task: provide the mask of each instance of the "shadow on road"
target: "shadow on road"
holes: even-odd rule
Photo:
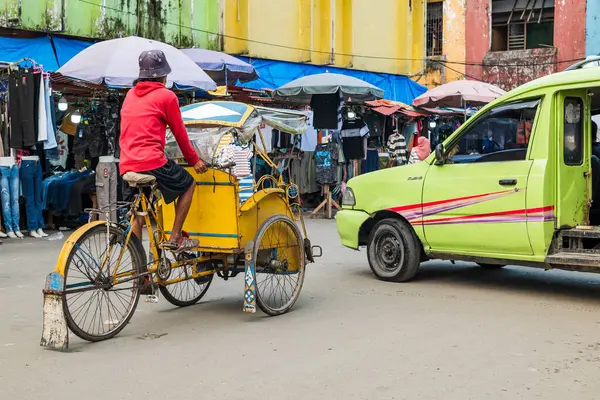
[[[414,279],[406,284],[433,285],[442,284],[452,286],[458,286],[474,288],[483,288],[505,292],[516,292],[523,294],[535,295],[554,298],[561,297],[591,301],[600,304],[600,276],[595,274],[554,270],[546,271],[539,269],[514,266],[509,266],[494,270],[485,269],[471,263],[458,263],[454,265],[449,262],[432,261],[422,264]],[[375,279],[370,269],[360,270],[359,275]]]

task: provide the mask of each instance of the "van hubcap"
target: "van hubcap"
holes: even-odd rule
[[[401,240],[391,233],[384,233],[377,242],[376,253],[379,259],[381,266],[388,270],[395,270],[401,266],[404,250]]]

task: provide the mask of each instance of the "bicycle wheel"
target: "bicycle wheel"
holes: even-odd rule
[[[214,274],[194,279],[189,279],[173,284],[159,287],[160,292],[169,303],[179,307],[184,307],[196,304],[207,292],[212,282]],[[190,265],[172,269],[171,275],[169,280],[191,277],[193,265]],[[171,252],[167,252],[169,261],[172,265],[175,262]],[[180,256],[190,259],[196,258],[194,255],[184,253]],[[206,264],[204,267],[212,269],[212,265]],[[203,268],[199,266],[197,268]]]
[[[257,303],[261,310],[267,314],[273,316],[279,315],[289,311],[298,299],[304,281],[305,269],[305,264],[302,235],[297,225],[291,218],[281,215],[276,215],[265,221],[259,230],[255,238],[254,257],[256,265]]]
[[[142,271],[144,255],[140,250],[141,244],[136,236],[132,235],[119,264],[118,262],[125,240],[124,230],[111,226],[108,232],[105,224],[92,227],[78,240],[69,256],[65,270],[65,292],[63,296],[63,307],[68,327],[76,335],[85,340],[94,342],[112,338],[124,328],[131,318],[139,300],[143,278],[130,279]],[[124,282],[113,285],[114,270]],[[101,263],[106,259],[103,267]]]

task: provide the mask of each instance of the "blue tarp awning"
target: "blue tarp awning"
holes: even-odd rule
[[[261,77],[256,80],[242,84],[241,86],[254,89],[275,89],[291,81],[306,75],[318,74],[326,72],[335,73],[352,76],[372,84],[386,91],[384,97],[386,99],[397,101],[407,104],[412,104],[413,99],[427,91],[427,88],[413,81],[406,76],[355,70],[339,68],[335,67],[277,61],[244,57],[237,57],[242,60],[253,65]]]
[[[56,37],[45,36],[34,38],[24,38],[0,37],[0,62],[11,63],[26,58],[32,59],[38,64],[42,65],[45,71],[54,72],[82,50],[92,45],[94,43],[79,40]]]
[[[37,63],[42,65],[45,70],[53,72],[59,68],[52,44],[49,37],[45,36],[36,38],[14,38],[0,37],[0,62],[12,63],[25,58],[33,59]]]
[[[54,37],[53,35],[52,39],[56,52],[58,64],[61,68],[65,64],[72,58],[80,52],[95,43],[92,42],[83,41],[81,40],[69,39],[61,37]]]

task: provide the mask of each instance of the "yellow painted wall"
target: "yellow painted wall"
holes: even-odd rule
[[[443,52],[446,56],[448,61],[456,61],[460,62],[466,60],[465,14],[465,6],[466,0],[444,0],[444,21]],[[462,78],[465,72],[465,66],[460,64],[455,64],[449,63],[446,72],[446,80],[450,81]]]
[[[223,40],[224,46],[224,51],[231,54],[246,54],[248,51],[248,42],[242,39],[248,39],[248,0],[222,0],[224,11],[222,16],[223,20],[223,30],[224,36]]]
[[[333,49],[332,42],[332,0],[313,0],[312,9],[312,16],[313,20],[312,27],[312,45],[311,62],[320,65],[330,64],[332,61],[332,54]]]
[[[429,0],[429,2],[444,1],[443,12],[444,25],[443,28],[443,56],[439,58],[449,62],[444,65],[436,65],[435,68],[428,69],[423,77],[418,82],[429,87],[434,87],[455,80],[464,78],[465,69],[465,65],[459,63],[466,60],[465,14],[466,0]]]
[[[223,0],[224,51],[231,53],[248,55],[254,57],[296,62],[308,62],[321,65],[332,64],[339,67],[407,75],[422,75],[420,82],[435,85],[445,76],[447,81],[455,78],[461,74],[447,70],[442,75],[438,72],[428,73],[425,69],[425,43],[426,5],[428,0]],[[465,0],[444,0],[444,53],[448,60],[465,60],[464,15]],[[464,66],[451,64],[452,68],[464,73]],[[229,37],[232,36],[244,38],[251,40],[246,42]]]

